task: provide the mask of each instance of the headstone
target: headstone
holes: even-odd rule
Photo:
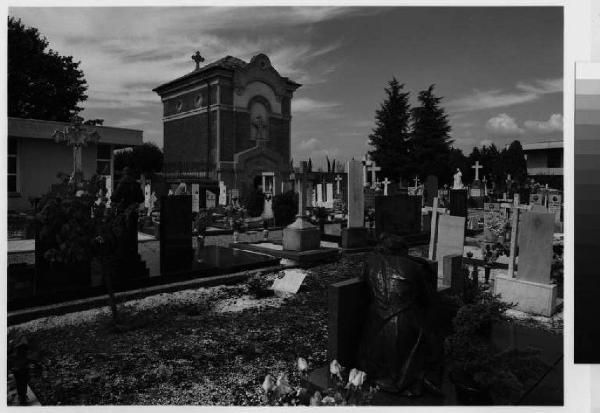
[[[160,221],[160,266],[163,273],[189,267],[194,252],[192,245],[192,197],[188,195],[182,195],[180,196],[165,196],[161,197]]]
[[[146,208],[150,208],[151,189],[151,185],[150,184],[146,184],[144,190],[144,207]]]
[[[326,186],[326,204],[328,208],[332,208],[333,207],[334,193],[333,188],[333,184],[331,183],[327,183]]]
[[[206,208],[215,208],[216,206],[216,199],[217,197],[215,193],[209,190],[206,190]]]
[[[467,189],[451,189],[450,192],[450,205],[449,207],[450,211],[450,215],[464,217],[466,218],[468,216],[467,197]]]
[[[539,193],[533,193],[535,194],[530,194],[529,203],[533,205],[544,205],[544,199],[543,194]]]
[[[281,295],[296,294],[299,290],[306,276],[306,272],[300,269],[290,269],[281,271],[279,275],[275,278],[271,288],[274,291],[276,295]]]
[[[222,180],[219,183],[219,205],[223,206],[227,205],[227,189],[225,184]]]
[[[562,221],[561,218],[561,202],[562,198],[560,194],[550,194],[548,198],[548,211],[549,213],[553,213],[555,216],[555,222],[559,223]]]
[[[383,233],[399,235],[407,235],[421,232],[421,197],[401,194],[390,196],[379,196],[375,197],[375,218],[376,236],[378,237]]]
[[[436,254],[435,261],[444,263],[443,262],[444,257],[448,255],[463,255],[464,249],[465,223],[465,217],[454,216],[450,215],[441,215],[439,219],[437,241]],[[443,276],[443,265],[438,266],[438,276]]]
[[[192,184],[192,212],[199,212],[200,208],[200,193],[199,184]]]
[[[364,227],[364,192],[361,180],[362,180],[362,166],[360,161],[348,161],[348,200],[347,204],[348,212],[348,227]]]
[[[323,187],[320,183],[316,185],[316,205],[318,206],[322,206],[324,201],[323,198]]]
[[[444,285],[450,286],[452,290],[456,293],[462,293],[465,287],[464,282],[464,278],[462,262],[463,258],[461,254],[456,254],[452,255],[447,255],[443,257],[443,275],[442,279]]]
[[[554,221],[553,214],[545,213],[526,212],[521,214],[520,226],[518,237],[518,244],[519,248],[517,278],[529,281],[548,284],[550,283],[551,268],[553,253],[552,245],[553,241]]]
[[[438,193],[438,178],[433,175],[428,175],[426,180],[425,189],[425,206],[432,206],[434,198],[439,196]]]

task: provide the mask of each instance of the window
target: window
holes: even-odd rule
[[[12,193],[18,192],[17,171],[17,152],[18,144],[17,140],[13,138],[8,138],[8,149],[7,172],[7,190],[9,193],[14,192]]]
[[[96,173],[99,175],[111,175],[111,169],[112,149],[111,145],[106,145],[98,144],[97,147],[97,166]]]

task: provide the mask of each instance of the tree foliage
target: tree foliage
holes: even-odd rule
[[[129,167],[131,170],[134,176],[138,177],[142,174],[149,176],[161,170],[163,165],[163,152],[158,146],[150,142],[146,142],[141,145],[133,147],[131,150],[126,150],[116,153],[114,161],[116,170],[120,171],[125,167]]]
[[[436,175],[440,179],[444,181],[450,178],[453,172],[450,168],[448,162],[452,141],[449,134],[451,130],[445,110],[440,105],[442,98],[433,94],[434,84],[427,89],[418,93],[419,106],[411,108],[412,127],[409,152],[413,173],[423,179],[430,174]]]
[[[410,172],[407,168],[409,159],[410,117],[409,92],[403,92],[404,85],[393,78],[385,90],[386,96],[384,101],[376,112],[376,127],[369,136],[370,144],[373,148],[369,153],[373,160],[381,167],[382,175],[398,179]]]
[[[20,19],[9,17],[8,22],[8,59],[7,63],[8,73],[8,116],[68,122],[72,120],[82,109],[79,104],[87,99],[86,91],[87,85],[83,71],[79,69],[80,62],[74,62],[72,56],[63,56],[53,50],[48,48],[49,42],[36,28],[28,27],[22,24]]]

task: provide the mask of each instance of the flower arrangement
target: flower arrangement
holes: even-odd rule
[[[330,365],[330,375],[335,385],[322,391],[310,391],[307,387],[299,386],[295,387],[291,385],[286,374],[280,374],[276,380],[271,374],[267,374],[262,385],[264,392],[263,401],[275,406],[332,406],[355,405],[368,405],[377,391],[378,387],[370,387],[366,389],[365,385],[367,377],[366,373],[355,368],[350,370],[348,376],[343,375],[345,369],[334,359]],[[297,361],[297,369],[301,377],[306,378],[308,374],[309,363],[301,356]]]

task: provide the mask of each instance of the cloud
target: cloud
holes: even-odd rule
[[[449,101],[447,107],[449,111],[462,112],[504,107],[531,102],[540,99],[543,95],[562,92],[562,79],[539,79],[531,83],[520,82],[515,85],[515,90],[509,91],[505,91],[500,89],[486,90],[484,91],[476,89],[469,95]]]
[[[304,140],[299,143],[301,144],[298,144],[298,150],[303,151],[312,151],[316,149],[320,144],[319,140],[315,138],[309,138],[308,140]]]
[[[296,98],[292,100],[292,113],[309,112],[316,112],[330,109],[335,108],[340,106],[340,103],[334,102],[319,101],[311,98]]]
[[[563,118],[562,114],[552,114],[547,121],[538,121],[528,120],[524,122],[524,126],[528,131],[539,134],[546,134],[556,132],[561,132],[563,129]]]
[[[480,146],[482,147],[484,146],[488,147],[492,145],[494,143],[493,141],[489,139],[485,139],[480,142]]]
[[[491,118],[487,121],[485,126],[487,131],[493,136],[498,137],[502,137],[517,136],[523,134],[523,129],[519,127],[515,119],[505,113],[500,114]]]

